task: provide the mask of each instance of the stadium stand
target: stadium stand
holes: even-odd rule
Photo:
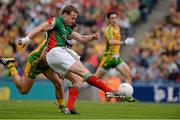
[[[180,17],[180,12],[178,11],[176,1],[172,1],[172,2],[169,9],[170,9],[170,13],[160,22],[153,28],[148,32],[146,38],[141,42],[139,46],[133,49],[134,53],[133,51],[131,55],[131,59],[129,62],[134,74],[134,80],[149,80],[159,82],[163,82],[167,81],[178,82],[180,81],[180,61],[179,63],[180,57],[180,21],[179,23]]]

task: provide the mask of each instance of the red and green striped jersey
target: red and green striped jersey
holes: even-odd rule
[[[47,31],[46,42],[46,46],[47,46],[46,50],[48,51],[53,48],[55,47],[62,46],[66,46],[66,44],[67,36],[72,33],[73,30],[68,26],[67,27],[64,23],[64,18],[61,16],[57,17],[55,17],[48,19],[48,22],[51,28],[51,29]]]

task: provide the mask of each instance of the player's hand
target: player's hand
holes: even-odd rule
[[[135,41],[136,40],[132,37],[129,37],[124,41],[126,45],[134,45]]]
[[[99,33],[96,33],[92,35],[92,39],[95,40],[97,40],[99,37]]]
[[[24,47],[30,40],[28,36],[27,37],[21,38],[17,40],[17,44],[22,47]]]

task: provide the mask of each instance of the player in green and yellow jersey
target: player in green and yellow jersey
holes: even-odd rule
[[[117,12],[111,12],[107,14],[108,22],[103,31],[104,38],[106,41],[106,48],[103,55],[99,66],[95,74],[97,77],[102,78],[107,71],[112,68],[115,68],[120,72],[126,77],[125,81],[128,83],[131,83],[132,79],[130,68],[128,66],[122,59],[120,56],[120,50],[121,44],[127,44],[131,45],[134,44],[135,41],[134,38],[129,38],[124,41],[121,41],[120,29],[118,25],[117,24],[118,15]]]
[[[62,81],[59,77],[54,71],[50,70],[48,65],[42,60],[41,54],[43,51],[46,45],[45,44],[46,41],[42,41],[42,43],[33,51],[29,54],[27,63],[24,71],[23,76],[20,76],[14,66],[15,59],[13,58],[0,58],[0,63],[4,65],[8,68],[10,73],[13,78],[13,80],[18,89],[21,94],[28,94],[35,80],[36,76],[42,73],[52,82],[55,88],[55,93],[58,106],[59,106],[60,112],[68,114],[66,109],[67,109],[65,104],[64,97],[64,91]]]

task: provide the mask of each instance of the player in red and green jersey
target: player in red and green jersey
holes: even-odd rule
[[[88,69],[83,66],[79,59],[79,56],[72,50],[68,48],[67,47],[67,42],[66,44],[67,37],[71,39],[74,39],[80,42],[85,43],[87,42],[98,38],[98,33],[96,33],[92,35],[81,35],[78,33],[70,29],[69,25],[70,26],[74,24],[78,14],[77,10],[74,6],[70,5],[65,7],[62,11],[62,16],[57,17],[50,19],[42,24],[33,29],[26,37],[19,40],[19,44],[25,44],[37,34],[42,31],[47,30],[47,34],[46,47],[43,52],[42,56],[45,62],[46,61],[47,62],[49,67],[54,71],[60,75],[62,75],[69,79],[70,76],[74,76],[76,78],[80,77],[80,80],[83,81],[83,79],[88,83],[93,86],[97,87],[105,92],[112,93],[112,95],[119,96],[119,93],[116,92],[111,89],[107,86],[98,78],[90,73]],[[12,63],[10,68],[9,66],[9,71],[13,72],[15,68],[15,65],[14,67]],[[8,65],[13,62],[8,62],[7,67]],[[78,89],[74,89],[75,92]]]
[[[110,92],[115,94],[115,93],[114,91],[107,86],[95,76],[90,73],[88,69],[85,68],[82,64],[79,59],[79,56],[72,50],[66,47],[67,46],[66,42],[67,38],[74,39],[80,42],[85,43],[92,40],[97,39],[99,35],[96,33],[92,35],[81,35],[78,33],[69,29],[69,25],[70,26],[75,23],[78,13],[77,9],[74,6],[70,5],[65,7],[62,11],[62,16],[56,17],[52,19],[45,22],[32,30],[26,37],[21,39],[21,42],[24,44],[31,39],[37,34],[45,29],[49,28],[47,36],[47,47],[44,51],[43,55],[48,64],[52,70],[53,70],[57,73],[66,77],[70,76],[70,74],[72,74],[76,76],[80,76],[82,78],[88,83],[104,91],[105,92]],[[118,94],[116,94],[116,95],[120,95]]]
[[[21,94],[27,94],[30,90],[35,80],[36,76],[42,73],[53,83],[55,87],[55,91],[57,102],[58,107],[60,111],[61,112],[67,114],[78,114],[74,108],[71,104],[71,106],[69,106],[69,101],[68,104],[69,109],[68,110],[66,107],[64,99],[64,92],[62,82],[58,75],[56,73],[49,69],[49,67],[43,60],[41,55],[43,51],[46,47],[46,40],[45,40],[41,42],[41,43],[35,50],[30,53],[28,57],[28,61],[26,65],[23,76],[20,76],[17,72],[16,68],[14,68],[14,62],[15,62],[14,58],[0,58],[0,63],[8,67],[10,73],[13,78],[13,80],[16,85],[18,89]],[[72,84],[69,87],[69,94],[70,92],[69,98],[73,98],[71,97],[72,95],[74,99],[78,95],[78,91],[74,92],[73,93],[74,89],[79,89],[80,86],[77,84],[75,83],[78,82],[79,77],[73,77],[74,79],[71,80]],[[71,79],[71,75],[69,75],[69,79]],[[48,22],[51,20],[53,19],[49,19]],[[74,109],[71,109],[69,108],[73,108]],[[70,27],[73,28],[73,26]],[[77,80],[75,79],[76,78],[77,78]]]

